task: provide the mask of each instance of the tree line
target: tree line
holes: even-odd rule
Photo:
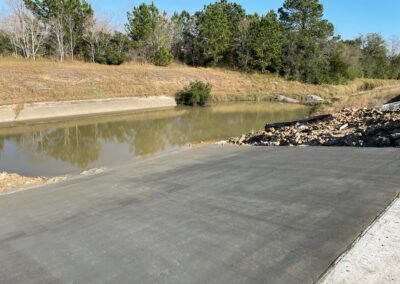
[[[128,13],[124,32],[113,30],[107,21],[95,16],[92,6],[86,0],[9,0],[9,15],[1,20],[3,24],[0,30],[0,53],[35,59],[39,57],[55,57],[62,61],[67,58],[71,60],[77,59],[104,64],[120,64],[127,60],[152,63],[159,66],[167,66],[174,60],[193,66],[218,66],[251,72],[274,73],[279,74],[289,79],[315,84],[328,83],[341,83],[357,77],[400,79],[400,40],[394,39],[389,43],[379,34],[373,33],[360,36],[353,40],[344,40],[335,33],[333,24],[323,17],[324,9],[319,0],[286,0],[278,11],[271,10],[265,14],[248,14],[240,4],[223,0],[204,6],[203,10],[191,14],[185,11],[171,15],[161,12],[153,3],[149,4],[144,3],[136,6]]]

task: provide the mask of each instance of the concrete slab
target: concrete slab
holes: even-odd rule
[[[400,192],[400,153],[399,149],[219,147],[211,146],[165,156],[125,166],[97,176],[86,177],[59,184],[0,197],[0,283],[311,283],[319,279],[329,266]]]
[[[40,121],[61,119],[60,118],[88,116],[120,113],[151,109],[175,107],[176,103],[174,97],[160,96],[151,96],[147,97],[134,97],[103,99],[81,100],[71,101],[45,102],[24,104],[23,106],[11,105],[0,106],[0,125],[40,120]]]

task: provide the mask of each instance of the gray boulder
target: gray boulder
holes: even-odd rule
[[[304,99],[303,103],[307,105],[314,106],[323,103],[327,102],[322,98],[318,96],[314,95],[307,95]]]
[[[277,103],[278,102],[285,103],[299,103],[299,100],[288,97],[282,95],[278,95],[276,98]]]
[[[395,111],[400,110],[400,102],[393,102],[395,103],[391,103],[379,106],[377,108],[382,111]]]

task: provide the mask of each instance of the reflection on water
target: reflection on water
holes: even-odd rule
[[[54,124],[27,125],[10,128],[0,129],[0,171],[15,172],[26,175],[44,175],[49,176],[77,172],[83,169],[100,166],[112,166],[140,158],[148,157],[160,152],[181,147],[190,143],[221,140],[247,132],[262,129],[265,123],[297,119],[309,115],[309,109],[298,106],[263,103],[261,104],[239,104],[221,105],[205,108],[177,108],[168,110],[147,112],[121,116],[103,117],[91,119],[85,119]]]

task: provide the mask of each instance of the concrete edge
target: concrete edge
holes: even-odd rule
[[[390,202],[388,206],[377,215],[368,226],[367,228],[358,234],[354,241],[349,245],[348,245],[342,253],[332,262],[318,278],[318,280],[314,283],[319,284],[323,283],[329,274],[342,259],[351,251],[354,247],[371,229],[388,211],[394,204],[396,202],[400,199],[400,194],[397,194],[395,198]]]
[[[120,165],[116,165],[112,167],[104,167],[104,170],[100,172],[91,174],[84,174],[80,173],[68,174],[52,177],[57,178],[63,177],[65,178],[55,182],[46,182],[42,184],[35,185],[29,186],[24,186],[18,187],[13,190],[4,192],[0,192],[0,198],[7,196],[29,191],[41,189],[44,190],[51,188],[55,188],[59,186],[66,185],[77,182],[92,178],[96,176],[111,174],[116,171],[128,166],[139,166],[144,163],[149,162],[153,162],[158,159],[167,157],[181,153],[189,151],[203,147],[209,147],[214,146],[209,144],[205,144],[205,145],[194,148],[190,147],[189,146],[174,150],[156,154],[156,155],[146,159],[140,159],[128,162]],[[92,168],[87,171],[93,170],[98,168]],[[41,177],[49,178],[45,176]],[[220,146],[215,145],[216,147]]]
[[[65,118],[107,114],[125,113],[135,111],[154,109],[175,107],[176,103],[174,97],[160,96],[151,96],[149,97],[135,97],[115,98],[101,99],[83,100],[69,101],[32,103],[21,105],[10,105],[0,106],[0,126],[7,126],[22,122],[50,120]]]

